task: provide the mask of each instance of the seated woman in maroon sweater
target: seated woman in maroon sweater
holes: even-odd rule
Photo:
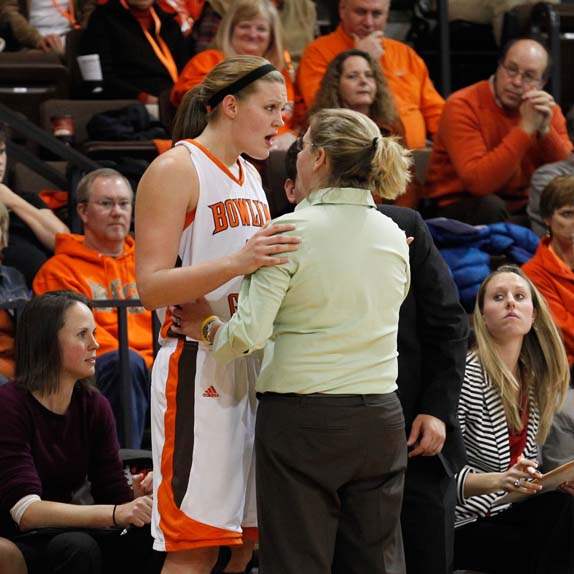
[[[119,536],[120,529],[148,525],[151,517],[151,477],[135,476],[132,490],[127,483],[119,457],[114,420],[109,402],[86,380],[94,375],[96,348],[95,323],[88,301],[81,295],[68,292],[52,292],[36,298],[27,304],[20,319],[16,336],[16,380],[0,387],[0,535],[12,540],[23,554],[30,574],[37,572],[82,573],[111,573],[122,567],[121,558],[126,557],[139,574],[152,564],[150,532],[140,528],[130,529],[129,536]],[[75,495],[86,483],[90,482],[94,505],[74,505]]]

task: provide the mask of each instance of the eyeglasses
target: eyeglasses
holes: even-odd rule
[[[302,152],[305,147],[305,142],[302,135],[295,140],[295,149],[297,153]],[[316,148],[317,146],[313,143],[309,141],[308,143],[311,148]]]
[[[132,201],[124,199],[115,201],[110,199],[101,199],[103,200],[86,201],[80,202],[85,204],[90,203],[97,205],[102,211],[110,212],[117,205],[121,211],[126,211],[130,210],[132,206]]]
[[[538,84],[542,82],[543,78],[536,76],[530,72],[524,72],[520,70],[516,67],[512,65],[509,66],[503,63],[500,63],[500,67],[502,68],[509,78],[513,79],[518,77],[524,85],[529,85]]]

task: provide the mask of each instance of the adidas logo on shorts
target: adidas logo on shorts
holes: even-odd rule
[[[203,392],[202,397],[213,398],[219,398],[219,394],[215,388],[214,386],[210,386]]]

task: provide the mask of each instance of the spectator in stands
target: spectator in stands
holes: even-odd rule
[[[0,0],[0,21],[7,23],[10,27],[15,40],[24,48],[35,48],[47,52],[54,52],[60,55],[64,55],[65,45],[65,35],[73,29],[85,28],[90,16],[96,5],[96,0],[56,0],[52,1],[40,0]]]
[[[346,108],[361,112],[371,118],[379,127],[383,135],[394,135],[403,136],[404,132],[401,121],[397,114],[392,96],[388,88],[387,82],[378,65],[367,52],[354,49],[339,53],[328,65],[313,104],[308,112],[310,116],[322,109],[331,108]]]
[[[95,338],[96,324],[87,298],[73,292],[57,292],[39,296],[28,303],[21,316],[16,337],[17,353],[16,379],[0,387],[0,533],[16,544],[25,558],[29,571],[65,574],[118,574],[122,572],[153,572],[150,530],[134,528],[125,536],[109,532],[110,527],[141,527],[151,522],[151,476],[133,476],[133,490],[128,485],[119,456],[113,416],[108,402],[88,381],[94,374],[98,344]],[[93,504],[79,504],[80,493],[89,479]]]
[[[456,418],[456,411],[464,370],[464,359],[467,346],[468,324],[465,313],[458,301],[457,290],[424,222],[416,211],[395,206],[379,205],[378,209],[397,224],[408,236],[415,238],[409,249],[411,280],[409,292],[401,307],[398,332],[398,391],[405,417],[407,435],[411,446],[405,482],[401,520],[407,570],[408,574],[449,574],[452,569],[454,544],[454,520],[456,491],[453,473],[461,469],[465,461],[464,446]],[[297,174],[296,157],[297,143],[287,151],[285,190],[288,201],[296,206],[306,195]]]
[[[427,174],[426,194],[438,204],[436,214],[475,224],[494,223],[515,215],[515,222],[526,222],[525,209],[530,178],[536,168],[544,164],[565,159],[571,153],[572,145],[567,134],[564,116],[550,94],[542,90],[548,75],[549,57],[546,48],[536,40],[528,38],[510,41],[503,50],[494,76],[456,92],[448,99],[433,146]]]
[[[571,387],[568,392],[568,398],[560,412],[556,413],[548,436],[542,451],[543,470],[548,471],[574,458],[574,390],[572,386],[572,373],[574,369],[574,203],[574,163],[570,160],[570,174],[553,178],[544,189],[540,198],[540,216],[546,225],[547,233],[542,239],[533,258],[523,266],[523,270],[546,299],[555,322],[561,331],[571,371]]]
[[[317,20],[315,3],[311,0],[270,0],[278,10],[286,48],[297,62],[306,45],[314,39],[316,30]],[[196,54],[210,48],[220,26],[222,20],[231,8],[235,0],[189,0],[187,4],[188,11],[196,14],[191,33],[191,52]],[[160,0],[167,3],[175,4],[177,0]]]
[[[219,63],[227,57],[239,55],[250,55],[263,57],[270,61],[283,74],[287,91],[288,107],[284,116],[285,127],[280,130],[285,133],[292,125],[293,109],[295,97],[294,88],[292,80],[289,54],[283,48],[281,28],[276,8],[269,0],[236,0],[227,12],[218,30],[215,42],[216,48],[200,52],[187,63],[171,93],[171,101],[177,107],[186,92],[202,82],[206,75]],[[293,137],[285,139],[287,146],[293,141]]]
[[[310,117],[320,109],[344,107],[360,112],[371,118],[379,127],[383,135],[394,135],[404,138],[405,134],[401,120],[396,111],[392,95],[388,88],[386,80],[377,62],[373,60],[369,54],[360,50],[352,49],[339,54],[329,63],[313,105],[309,111]],[[396,203],[403,206],[415,207],[421,192],[420,187],[416,181],[411,181],[406,193],[397,198]]]
[[[562,492],[549,492],[532,498],[542,488],[536,481],[542,476],[537,469],[537,443],[544,443],[554,415],[565,397],[569,379],[568,364],[560,336],[542,296],[517,266],[502,266],[482,282],[473,315],[477,346],[468,356],[458,412],[458,416],[466,447],[468,463],[458,474],[458,505],[456,510],[455,567],[491,573],[566,574],[574,571],[574,482],[562,484]],[[526,500],[520,504],[495,506],[497,499],[506,493],[525,495]]]
[[[33,285],[34,292],[38,294],[63,289],[81,293],[92,300],[111,299],[138,299],[135,275],[135,243],[129,232],[132,212],[133,192],[126,178],[114,170],[102,168],[88,174],[79,182],[77,190],[78,212],[84,226],[84,235],[57,234],[55,255],[44,264],[36,276]],[[128,321],[129,355],[132,390],[132,411],[134,423],[128,446],[135,449],[141,445],[149,399],[148,369],[153,361],[151,313],[140,306],[128,308]],[[118,324],[116,308],[99,308],[94,313],[97,321],[99,346],[96,367],[97,385],[111,402],[122,437],[123,429],[120,385]]]
[[[6,126],[0,122],[0,200],[11,212],[8,236],[8,243],[4,245],[3,258],[3,263],[19,270],[25,277],[27,284],[31,287],[32,281],[38,269],[53,253],[56,233],[69,233],[68,228],[45,204],[36,193],[29,193],[24,190],[20,190],[16,193],[6,184],[7,176],[6,170],[7,164],[6,142],[9,136]]]
[[[309,45],[303,54],[298,71],[298,85],[307,107],[311,106],[319,89],[320,84],[330,62],[341,52],[355,48],[369,53],[374,61],[379,62],[394,99],[396,108],[404,129],[405,144],[410,148],[425,148],[427,135],[434,135],[437,129],[444,102],[432,84],[426,66],[420,57],[406,44],[383,37],[391,0],[340,0],[339,11],[341,21],[339,27],[332,33],[319,38]]]
[[[533,258],[522,267],[524,271],[544,296],[549,305],[555,322],[561,330],[570,366],[574,366],[574,195],[574,175],[556,177],[545,187],[540,200],[540,213],[547,226],[547,236],[542,239]]]
[[[180,27],[172,14],[167,14],[155,4],[155,0],[109,0],[95,9],[81,40],[80,50],[81,54],[99,54],[103,77],[103,96],[111,98],[137,98],[146,104],[157,103],[159,94],[170,87],[177,81],[179,73],[187,58],[184,40]]]
[[[541,237],[545,235],[547,231],[547,226],[543,218],[540,213],[540,200],[542,192],[553,179],[560,176],[574,176],[574,155],[570,155],[566,160],[543,165],[534,172],[531,178],[527,210],[531,228],[537,235]],[[572,126],[570,126],[571,120],[569,120],[569,136],[572,141],[573,138]]]
[[[8,303],[29,300],[30,292],[21,273],[16,269],[1,264],[2,252],[8,242],[9,213],[4,205],[0,202],[0,303]],[[0,385],[14,377],[14,324],[13,319],[14,309],[0,309]]]

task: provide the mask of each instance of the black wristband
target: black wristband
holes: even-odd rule
[[[116,503],[113,508],[112,518],[113,524],[116,528],[117,527],[119,526],[116,521],[115,515],[116,511],[118,505]]]

